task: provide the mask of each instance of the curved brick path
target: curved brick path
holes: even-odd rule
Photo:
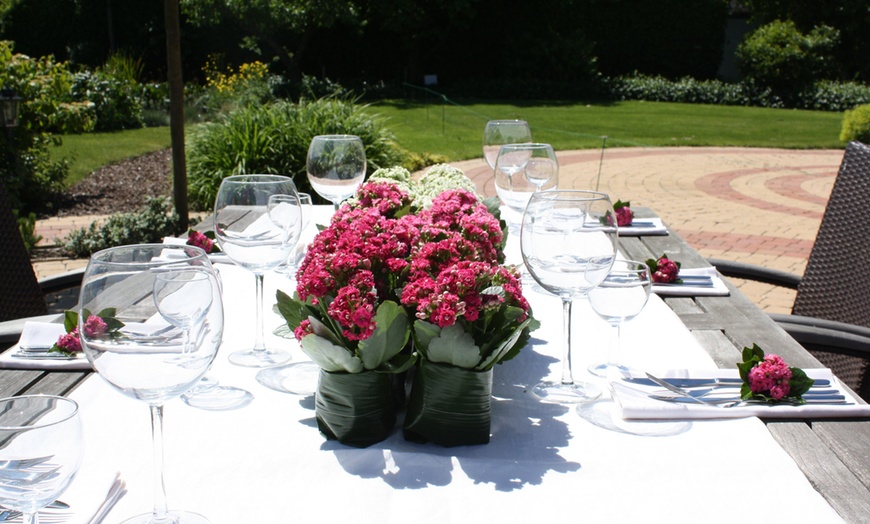
[[[752,148],[676,148],[607,148],[602,159],[600,150],[563,151],[558,153],[560,164],[560,186],[564,188],[589,189],[597,186],[615,199],[630,200],[634,205],[651,207],[690,244],[706,256],[750,262],[799,274],[803,271],[844,150],[787,150]],[[789,312],[794,293],[756,283],[740,283],[741,289],[767,311]],[[495,195],[491,171],[482,159],[453,163],[475,181],[480,191],[487,196]],[[41,220],[36,230],[50,242],[69,233],[71,219],[76,221],[75,228],[89,225],[87,217]],[[35,264],[39,277],[84,265],[82,261],[54,261]]]

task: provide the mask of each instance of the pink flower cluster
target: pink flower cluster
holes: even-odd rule
[[[653,283],[672,283],[679,279],[679,267],[675,261],[669,259],[665,256],[663,256],[656,261],[656,266],[653,271],[652,276]]]
[[[789,382],[792,377],[792,373],[790,369],[783,359],[777,355],[771,354],[765,356],[763,361],[754,366],[749,372],[748,376],[748,380],[750,388],[753,393],[764,393],[768,392],[773,399],[778,400],[788,396],[790,392]]]
[[[497,265],[503,261],[503,235],[500,223],[472,193],[462,190],[448,190],[434,199],[431,206],[414,214],[406,214],[412,200],[409,195],[388,181],[365,183],[359,190],[355,201],[344,205],[334,216],[329,227],[320,232],[311,244],[297,274],[297,292],[300,299],[316,305],[341,329],[341,335],[350,341],[367,340],[375,328],[374,316],[379,304],[388,299],[415,309],[418,318],[425,318],[442,327],[463,319],[472,323],[485,310],[505,303],[528,310],[528,305],[521,293],[519,281],[514,273]],[[303,321],[293,332],[299,340],[313,332],[309,321]],[[503,293],[485,294],[484,290],[501,285]]]
[[[186,244],[201,248],[207,253],[211,253],[214,247],[214,241],[203,233],[198,231],[190,230]]]
[[[623,206],[615,209],[617,220],[617,227],[623,227],[630,226],[632,223],[634,214],[628,206]]]
[[[101,318],[95,315],[90,315],[86,320],[84,327],[84,333],[89,338],[95,338],[104,334],[108,331],[108,327],[105,321]]]
[[[71,331],[59,337],[56,343],[57,347],[63,351],[70,353],[80,352],[82,349],[78,328],[76,327]]]

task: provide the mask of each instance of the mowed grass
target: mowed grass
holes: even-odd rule
[[[632,101],[609,103],[534,103],[440,102],[430,98],[428,102],[420,101],[386,100],[369,104],[367,111],[385,117],[399,144],[410,152],[444,154],[452,162],[481,156],[482,134],[486,121],[493,119],[524,119],[530,123],[534,141],[552,144],[557,150],[565,150],[601,147],[605,135],[607,147],[644,146],[737,146],[803,149],[825,148],[840,149],[846,145],[838,140],[843,113],[813,111]],[[63,136],[63,146],[52,148],[53,158],[68,157],[73,161],[67,183],[72,184],[104,165],[170,147],[170,132],[168,126],[124,131]]]
[[[372,104],[370,110],[388,119],[388,124],[403,147],[412,151],[445,154],[453,161],[481,156],[482,131],[488,119],[522,119],[529,122],[534,140],[551,144],[558,150],[565,150],[600,147],[605,136],[607,147],[634,146],[740,146],[803,149],[812,148],[844,148],[838,137],[842,123],[842,113],[813,111],[631,101],[606,104],[584,103],[542,103],[538,104],[482,103],[459,104],[434,102],[428,104],[389,100]]]
[[[50,148],[53,160],[65,157],[71,159],[71,167],[66,182],[71,185],[87,176],[100,167],[155,151],[171,147],[170,127],[152,127],[140,129],[129,130],[107,133],[93,133],[62,136],[62,146]]]

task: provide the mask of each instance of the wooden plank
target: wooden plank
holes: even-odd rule
[[[792,457],[811,483],[847,523],[866,523],[870,514],[870,491],[861,481],[818,436],[807,424],[800,422],[771,422],[766,425],[776,440]]]
[[[864,486],[870,489],[870,471],[868,467],[870,463],[870,421],[842,421],[812,422],[812,429],[827,446],[831,448],[836,455],[857,478],[862,482]]]
[[[710,355],[719,368],[734,368],[737,362],[742,361],[742,357],[741,348],[736,347],[732,341],[720,330],[692,330],[693,335]]]

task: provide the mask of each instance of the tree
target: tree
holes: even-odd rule
[[[299,63],[307,52],[311,38],[317,30],[344,24],[353,27],[360,23],[357,6],[351,0],[250,0],[243,2],[227,2],[223,0],[181,0],[183,11],[192,23],[199,26],[215,26],[222,23],[233,23],[245,35],[241,42],[245,47],[262,55],[270,54],[280,62],[290,78],[297,79],[300,75]],[[264,56],[268,62],[271,57]]]

